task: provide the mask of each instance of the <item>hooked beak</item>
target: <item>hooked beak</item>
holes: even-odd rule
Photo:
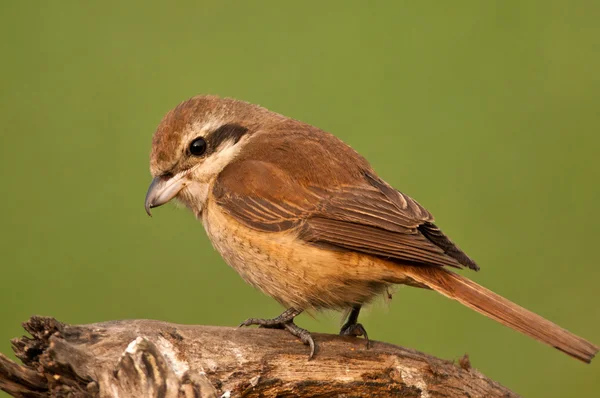
[[[151,208],[160,206],[168,202],[172,199],[187,185],[186,176],[185,174],[181,175],[179,174],[167,179],[163,177],[155,177],[152,181],[147,192],[145,200],[145,209],[148,215],[151,216]]]

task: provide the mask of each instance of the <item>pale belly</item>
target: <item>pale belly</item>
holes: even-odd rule
[[[300,309],[315,309],[326,308],[339,309],[346,308],[354,304],[363,304],[384,291],[393,280],[396,284],[402,279],[397,267],[390,263],[374,257],[352,252],[343,252],[321,249],[298,240],[294,233],[286,232],[270,233],[257,231],[244,226],[225,213],[210,199],[202,214],[202,220],[212,244],[230,266],[236,270],[244,280],[287,307],[293,306]]]

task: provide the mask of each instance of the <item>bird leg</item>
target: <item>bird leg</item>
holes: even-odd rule
[[[354,336],[358,337],[360,336],[364,336],[366,343],[368,349],[370,344],[369,340],[368,335],[363,325],[357,322],[359,314],[361,309],[361,305],[354,305],[349,315],[347,320],[341,329],[339,334],[345,336]]]
[[[254,325],[259,325],[260,327],[269,328],[284,329],[301,340],[304,344],[309,346],[310,348],[309,360],[313,358],[315,351],[315,344],[310,332],[296,325],[293,321],[296,316],[303,312],[303,310],[299,310],[291,307],[278,316],[272,319],[249,318],[240,324],[239,327]]]

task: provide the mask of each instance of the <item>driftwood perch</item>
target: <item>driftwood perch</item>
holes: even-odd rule
[[[0,388],[16,397],[85,397],[89,396],[114,397],[364,397],[391,396],[414,397],[513,397],[517,395],[473,369],[465,358],[459,363],[438,359],[412,350],[376,341],[367,351],[363,339],[320,334],[314,334],[318,349],[315,359],[307,361],[308,348],[285,331],[265,329],[241,329],[206,326],[187,326],[147,320],[127,320],[75,326],[63,324],[52,318],[32,317],[23,327],[33,336],[13,339],[13,349],[24,365],[18,365],[0,353]]]

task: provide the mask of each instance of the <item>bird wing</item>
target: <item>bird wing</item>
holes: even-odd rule
[[[290,230],[298,231],[298,237],[307,242],[327,248],[335,248],[360,252],[413,265],[445,266],[477,268],[474,262],[455,246],[433,223],[432,215],[414,200],[394,189],[370,171],[365,171],[362,180],[353,185],[315,186],[301,184],[284,170],[273,164],[262,161],[246,160],[241,162],[235,162],[226,167],[219,176],[213,188],[214,199],[227,213],[248,227],[265,232],[274,232]]]

